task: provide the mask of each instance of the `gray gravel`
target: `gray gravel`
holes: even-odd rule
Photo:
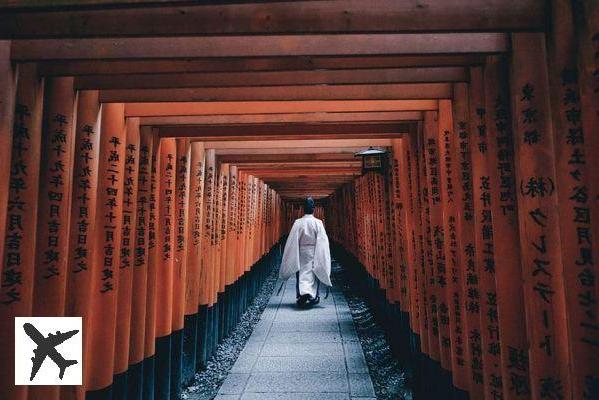
[[[398,362],[393,356],[383,329],[376,320],[372,311],[364,299],[359,294],[352,290],[344,274],[342,265],[333,260],[332,265],[332,276],[333,284],[341,290],[346,297],[359,339],[361,343],[375,391],[378,400],[412,400],[412,392],[408,385],[407,374],[403,371]]]
[[[185,389],[181,396],[182,399],[191,400],[211,400],[215,398],[219,389],[246,343],[273,293],[277,280],[278,272],[278,268],[274,268],[265,281],[256,297],[246,312],[242,315],[241,320],[229,337],[225,338],[222,343],[218,345],[215,356],[207,362],[206,369],[197,373],[196,374],[194,383]]]

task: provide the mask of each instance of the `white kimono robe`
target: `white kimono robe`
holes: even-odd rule
[[[328,286],[332,286],[330,279],[331,265],[331,261],[329,243],[322,221],[309,214],[307,214],[295,221],[292,227],[285,246],[282,262],[279,274],[280,279],[286,280],[299,271],[299,295],[309,294],[313,297],[316,297],[318,280]]]

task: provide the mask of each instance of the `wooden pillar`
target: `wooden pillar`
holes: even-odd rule
[[[149,213],[148,246],[148,265],[147,280],[146,303],[146,312],[144,346],[144,353],[146,360],[143,366],[143,398],[151,400],[154,399],[155,382],[154,375],[155,370],[156,334],[157,284],[157,272],[161,261],[162,249],[158,247],[158,235],[160,234],[158,220],[159,208],[161,159],[160,154],[162,144],[158,136],[158,128],[151,128],[152,145],[151,152]]]
[[[69,256],[66,295],[65,316],[83,317],[83,335],[84,355],[89,354],[88,350],[90,319],[89,310],[92,293],[92,277],[93,271],[89,268],[92,264],[94,238],[96,234],[95,225],[96,219],[99,153],[100,127],[100,108],[97,91],[83,91],[79,93],[77,110],[72,203],[70,214]],[[83,399],[85,386],[77,387],[65,386],[61,388],[62,397],[69,399]],[[86,363],[83,368],[88,368]]]
[[[204,204],[204,226],[205,230],[204,235],[205,239],[203,247],[202,268],[205,272],[204,289],[205,292],[203,297],[208,306],[214,305],[216,296],[214,291],[215,271],[213,263],[213,232],[214,210],[215,178],[216,172],[215,149],[210,149],[206,151],[206,171],[204,195],[205,199]]]
[[[500,330],[497,305],[497,292],[495,282],[495,270],[494,229],[491,204],[493,191],[496,189],[490,173],[488,149],[488,137],[486,123],[486,113],[482,67],[471,67],[470,72],[470,121],[471,133],[469,145],[472,163],[472,175],[476,256],[475,261],[478,266],[480,300],[479,298],[482,350],[484,391],[486,398],[499,398],[503,397],[501,366],[501,353],[504,349],[500,342]]]
[[[536,399],[547,398],[548,393],[557,398],[567,397],[570,390],[570,381],[568,377],[568,341],[566,325],[564,297],[564,283],[561,275],[562,265],[557,197],[554,138],[551,117],[544,37],[542,33],[519,33],[512,35],[513,50],[511,84],[515,150],[515,163],[521,248],[524,286],[527,309],[527,323],[530,348],[530,366],[532,397]],[[581,162],[576,157],[574,163]]]
[[[10,171],[10,178],[1,191],[6,195],[8,203],[0,206],[3,212],[7,210],[7,225],[2,221],[2,242],[6,247],[0,269],[2,273],[0,292],[0,321],[5,321],[5,326],[0,331],[0,353],[6,361],[6,367],[0,369],[0,398],[12,400],[27,398],[27,387],[14,385],[14,369],[8,366],[14,361],[14,316],[31,316],[33,300],[33,284],[35,265],[35,247],[36,241],[40,156],[42,133],[43,80],[38,79],[36,65],[21,65],[19,83],[16,95],[16,101],[10,115],[15,114],[14,126],[5,132],[3,125],[0,134],[4,143],[5,135],[12,137],[11,144],[7,144],[9,149],[2,147],[0,151],[8,151],[8,156],[1,162],[10,161],[10,165],[1,168],[4,173]],[[5,121],[5,111],[1,110],[0,117]],[[9,77],[4,75],[1,79]]]
[[[15,99],[17,88],[17,68],[12,62],[10,57],[11,45],[11,41],[7,40],[0,40],[0,149],[0,189],[0,227],[0,260],[4,260],[4,252],[5,248],[4,244],[9,190],[4,188],[9,188],[9,177],[11,168],[11,154],[13,135],[13,120],[15,113]]]
[[[475,259],[476,251],[475,242],[473,198],[472,190],[473,186],[470,147],[469,143],[472,136],[469,118],[468,84],[458,82],[454,86],[453,113],[453,126],[456,139],[452,148],[452,156],[457,163],[458,167],[457,179],[455,187],[455,196],[458,205],[457,214],[457,230],[458,248],[460,249],[462,293],[463,300],[465,304],[465,337],[467,341],[467,358],[469,373],[469,393],[472,399],[483,399],[482,345],[481,340],[479,271]]]
[[[173,277],[175,242],[175,192],[177,163],[176,154],[176,140],[172,138],[162,138],[160,142],[158,191],[157,206],[157,214],[156,247],[158,253],[156,275],[156,372],[155,399],[166,400],[170,398],[171,380],[171,339],[173,311]]]
[[[188,216],[189,223],[188,230],[187,261],[188,265],[186,279],[186,306],[185,311],[186,315],[191,315],[197,313],[200,302],[201,266],[202,249],[201,242],[203,231],[202,223],[204,194],[204,145],[200,142],[192,142],[190,146],[190,184],[189,182],[190,202]]]
[[[411,285],[410,276],[411,245],[412,243],[410,238],[411,230],[410,212],[409,208],[410,198],[410,191],[406,158],[407,147],[406,140],[403,139],[393,140],[392,181],[391,196],[392,204],[391,202],[392,227],[395,258],[394,262],[398,288],[397,295],[401,311],[409,312],[410,308],[410,293],[413,289]]]
[[[124,103],[102,104],[98,180],[95,223],[96,229],[94,236],[91,268],[92,274],[92,297],[90,303],[90,323],[89,348],[86,373],[86,390],[91,391],[101,390],[102,398],[110,398],[111,393],[110,386],[113,381],[119,271],[123,215],[124,181],[126,137],[124,126]]]
[[[442,227],[441,192],[439,173],[438,133],[437,116],[436,112],[426,112],[424,121],[423,152],[423,160],[425,165],[426,193],[425,218],[427,222],[427,248],[429,255],[426,267],[427,305],[427,313],[429,321],[429,355],[436,361],[440,361],[445,369],[449,364],[449,357],[448,348],[441,347],[441,340],[439,318],[439,308],[442,302],[441,293],[443,289],[439,280],[439,267],[444,268],[445,259],[443,251],[444,233]]]
[[[449,327],[449,337],[444,340],[451,342],[451,367],[454,385],[459,389],[468,390],[468,377],[466,365],[466,338],[464,326],[464,314],[465,310],[463,305],[460,249],[458,243],[457,229],[458,219],[458,208],[460,203],[456,197],[456,190],[458,167],[452,149],[457,139],[453,129],[453,123],[452,104],[451,100],[440,100],[438,124],[439,128],[439,157],[443,212],[445,266],[446,270],[445,274],[447,303],[447,314],[442,317],[447,319]]]
[[[140,128],[139,154],[137,188],[137,201],[135,219],[133,265],[133,277],[131,305],[131,328],[129,354],[129,372],[127,381],[129,388],[128,396],[130,400],[141,400],[143,396],[143,377],[144,343],[146,335],[146,322],[148,287],[148,272],[150,255],[149,251],[150,233],[150,206],[152,195],[152,179],[154,139],[151,127],[144,126]]]
[[[125,126],[125,154],[124,158],[125,169],[123,185],[123,196],[121,242],[118,273],[119,277],[119,286],[117,302],[117,326],[115,340],[115,363],[114,368],[115,380],[114,397],[126,397],[128,388],[125,374],[129,365],[130,343],[133,297],[138,296],[133,291],[135,252],[136,217],[137,207],[140,148],[140,135],[139,118],[127,118]]]
[[[418,276],[419,283],[419,311],[421,343],[421,349],[424,354],[430,355],[432,345],[429,340],[431,319],[428,297],[428,284],[427,271],[428,265],[432,264],[432,250],[430,238],[430,226],[428,217],[429,209],[427,186],[424,141],[424,122],[419,125],[417,138],[415,145],[417,149],[416,158],[416,163],[418,179],[418,200],[420,212],[419,216],[419,220],[421,227],[420,243],[421,251]]]
[[[597,302],[599,293],[598,271],[599,229],[592,230],[592,225],[598,225],[599,212],[598,183],[593,180],[599,178],[593,157],[599,149],[599,141],[596,137],[599,126],[583,125],[583,115],[590,111],[596,115],[596,110],[582,108],[577,67],[579,41],[575,36],[571,2],[563,0],[553,0],[552,5],[553,27],[548,44],[550,88],[553,123],[561,247],[563,270],[559,273],[563,278],[564,282],[572,383],[570,396],[583,399],[592,397],[592,379],[599,383],[599,309]],[[584,90],[587,98],[589,89],[598,87],[585,79],[583,71],[582,81],[589,87]],[[596,384],[595,397],[599,395],[599,385]]]
[[[33,316],[63,316],[65,310],[67,269],[69,242],[68,243],[73,165],[74,139],[74,106],[76,100],[72,77],[46,79],[42,132],[42,148],[47,150],[42,152],[40,172],[40,187],[39,192],[34,285]],[[30,398],[42,397],[55,400],[59,395],[59,387],[38,387],[30,388]]]
[[[495,259],[495,280],[497,292],[497,304],[500,328],[499,332],[502,349],[501,354],[501,369],[504,399],[530,399],[530,389],[527,334],[522,327],[526,326],[524,301],[524,293],[522,285],[522,265],[520,255],[517,203],[514,170],[514,153],[509,96],[507,63],[505,58],[500,56],[488,57],[484,70],[485,100],[486,107],[487,159],[491,180],[491,207],[493,219],[493,241],[494,253],[498,255]]]
[[[189,170],[187,184],[188,189],[186,234],[186,267],[184,305],[184,340],[182,380],[184,384],[190,383],[194,378],[198,361],[201,357],[199,355],[203,332],[200,328],[204,322],[203,317],[200,313],[200,287],[201,275],[200,271],[202,254],[201,245],[203,229],[202,225],[203,205],[204,173],[204,147],[202,142],[192,142],[189,146],[188,156]]]

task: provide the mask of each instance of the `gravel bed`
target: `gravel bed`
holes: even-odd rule
[[[408,385],[407,374],[403,371],[398,362],[393,356],[386,339],[384,330],[376,320],[372,311],[364,299],[356,292],[352,290],[343,272],[343,267],[333,259],[332,266],[332,276],[333,284],[342,291],[347,300],[354,322],[357,333],[362,346],[375,391],[378,400],[412,400],[412,392]]]
[[[276,284],[278,275],[278,268],[273,268],[247,311],[242,315],[241,320],[232,333],[219,344],[214,357],[207,362],[206,369],[196,373],[194,383],[182,391],[181,399],[192,400],[211,400],[215,398],[220,387],[243,349],[255,326],[259,320],[272,294]]]

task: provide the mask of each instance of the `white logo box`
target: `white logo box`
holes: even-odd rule
[[[82,317],[15,317],[15,385],[82,385],[82,362]],[[51,353],[59,362],[63,359],[68,362],[63,365],[65,371],[61,380],[59,376],[61,370],[46,351],[40,350],[43,346],[47,350],[55,349],[58,355]],[[36,350],[38,359],[46,355],[34,378],[30,381],[33,365],[32,358],[36,357]],[[57,342],[62,339],[66,340],[54,347],[49,342]],[[38,348],[38,344],[29,335],[33,336],[43,345]],[[78,331],[74,335],[71,331]],[[64,335],[70,331],[70,335]]]

